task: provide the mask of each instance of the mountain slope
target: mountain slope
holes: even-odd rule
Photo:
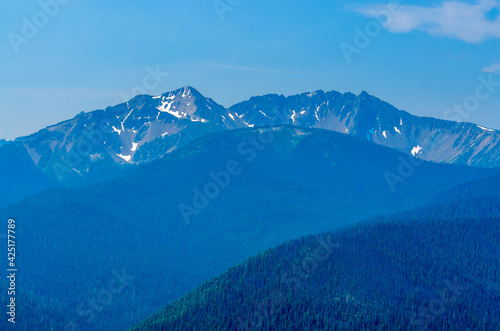
[[[152,162],[187,144],[197,138],[213,132],[242,128],[254,128],[273,125],[291,125],[299,127],[324,129],[352,135],[429,161],[483,167],[500,167],[500,132],[475,125],[413,116],[390,105],[364,92],[357,96],[350,93],[326,92],[320,91],[287,97],[275,95],[255,97],[227,109],[202,95],[192,87],[186,87],[158,96],[139,95],[126,103],[87,113],[82,113],[74,118],[49,127],[29,136],[16,139],[17,143],[22,144],[36,167],[65,186],[89,183],[115,178],[135,165]],[[11,162],[4,168],[7,173],[15,173],[16,164]],[[52,187],[42,181],[31,184],[41,189]],[[27,196],[28,194],[4,201],[11,203]],[[0,157],[7,158],[6,150],[0,148]],[[0,202],[0,207],[8,204]]]
[[[317,91],[288,97],[273,95],[252,98],[230,108],[230,112],[250,126],[257,127],[272,124],[276,125],[285,124],[306,127],[320,128],[353,135],[402,152],[413,155],[428,161],[486,167],[500,167],[500,132],[469,123],[459,123],[431,118],[418,117],[397,109],[391,105],[365,92],[357,96],[351,93],[345,93]]]
[[[27,253],[18,261],[24,272],[23,287],[36,289],[38,295],[52,298],[72,312],[65,323],[77,323],[82,330],[116,329],[126,327],[142,319],[212,277],[260,251],[301,236],[344,227],[377,215],[420,206],[434,199],[435,195],[457,185],[493,175],[497,170],[435,164],[423,162],[393,191],[385,178],[386,171],[397,172],[405,158],[407,163],[416,162],[404,154],[354,137],[329,131],[288,127],[269,128],[220,132],[207,135],[155,162],[141,166],[125,177],[80,188],[51,190],[31,197],[22,202],[0,210],[0,218],[14,217],[18,220],[19,250]],[[86,303],[113,279],[114,272],[121,271],[140,281],[130,281],[119,294],[113,295],[112,304],[93,309]],[[130,302],[137,303],[136,309],[130,311]]]
[[[12,160],[3,164],[4,175],[16,180],[10,185],[4,185],[5,194],[0,191],[0,208],[32,194],[55,186],[54,179],[64,186],[88,184],[121,176],[135,165],[154,161],[197,138],[210,132],[235,128],[238,124],[227,120],[225,115],[227,111],[212,100],[204,97],[190,86],[155,97],[140,95],[123,104],[87,113],[82,113],[72,119],[49,127],[29,136],[16,139],[18,155],[13,155],[12,148],[0,148],[0,158]],[[7,192],[17,190],[24,182],[20,176],[15,177],[19,167],[35,167],[45,174],[38,179],[30,177],[31,181],[25,185],[34,187],[9,196]],[[18,164],[14,161],[27,153],[29,157]],[[31,159],[31,165],[27,162]]]
[[[37,166],[49,174],[62,180],[69,176],[87,176],[97,169],[104,167],[113,168],[121,164],[150,162],[200,136],[216,129],[227,129],[235,127],[223,119],[225,109],[211,100],[205,98],[194,89],[188,87],[155,97],[140,95],[126,103],[105,109],[79,115],[71,120],[59,123],[21,140]]]
[[[44,298],[36,297],[32,291],[16,290],[16,311],[15,324],[8,321],[12,316],[5,314],[6,318],[0,319],[0,330],[25,330],[42,331],[65,330],[64,318],[69,312],[52,300],[47,300]],[[0,300],[2,307],[7,307],[10,303],[10,297],[6,295],[1,295]],[[2,280],[0,287],[1,293],[8,293],[8,284]]]
[[[25,197],[59,185],[57,181],[50,177],[35,166],[22,144],[15,142],[0,147],[0,208],[18,201]]]
[[[468,201],[464,208],[483,217],[455,218],[445,214],[452,209],[442,205],[429,208],[440,212],[440,219],[433,213],[426,213],[427,208],[419,211],[419,218],[385,218],[383,223],[367,225],[341,232],[303,238],[282,245],[250,259],[201,286],[191,293],[148,318],[131,330],[369,330],[498,330],[500,326],[500,272],[498,251],[500,247],[500,200],[496,198],[473,202]],[[486,204],[492,212],[484,214]]]

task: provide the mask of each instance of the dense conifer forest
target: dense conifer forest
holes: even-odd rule
[[[338,232],[305,237],[286,243],[248,260],[217,278],[206,283],[183,298],[175,302],[137,326],[132,330],[500,330],[500,200],[496,198],[484,198],[468,201],[436,205],[395,216],[382,217],[369,224]],[[466,210],[467,217],[456,217],[457,207]]]
[[[45,191],[0,210],[0,219],[17,218],[19,289],[32,292],[38,307],[45,307],[47,302],[55,302],[66,314],[62,317],[64,326],[76,323],[81,330],[110,330],[127,328],[251,256],[287,241],[307,235],[345,228],[390,213],[414,208],[441,200],[453,190],[454,199],[482,198],[483,186],[477,182],[486,178],[492,190],[499,181],[497,169],[481,169],[421,162],[407,155],[346,135],[319,130],[281,127],[216,133],[197,140],[163,159],[135,169],[122,178],[81,187]],[[186,222],[178,206],[182,204],[194,207],[195,190],[204,191],[205,186],[216,181],[213,176],[225,171],[230,162],[238,162],[242,172],[231,177],[228,184],[220,186],[218,195],[214,196]],[[397,174],[403,159],[418,164],[392,191],[384,176],[387,170]],[[97,298],[122,270],[135,280],[127,282],[120,292],[107,297]],[[270,143],[253,147],[251,141],[263,138]],[[454,217],[461,217],[466,212],[457,208]],[[474,183],[453,189],[459,184]]]

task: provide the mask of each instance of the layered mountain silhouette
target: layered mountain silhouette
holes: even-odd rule
[[[246,261],[203,285],[150,317],[131,330],[372,330],[499,330],[500,323],[498,298],[500,294],[500,272],[498,266],[500,203],[499,198],[484,198],[452,203],[434,205],[398,216],[380,218],[373,224],[360,226],[348,230],[302,238],[286,243]],[[456,215],[457,205],[467,214]]]
[[[26,148],[36,165],[47,173],[62,177],[68,170],[83,175],[100,163],[143,163],[157,159],[201,135],[217,130],[276,125],[290,125],[312,128],[320,128],[352,135],[410,154],[417,155],[428,161],[488,167],[500,166],[499,132],[469,123],[458,123],[428,118],[420,118],[399,110],[365,92],[357,96],[350,93],[326,92],[320,91],[287,97],[276,95],[255,97],[226,109],[189,86],[157,97],[140,95],[126,103],[81,115],[43,130],[20,141]],[[63,162],[60,166],[54,162]]]
[[[416,117],[398,109],[365,92],[357,96],[351,93],[327,92],[319,91],[292,96],[270,95],[255,97],[226,109],[209,98],[205,97],[192,87],[186,87],[158,96],[139,95],[127,102],[116,106],[81,114],[70,120],[59,123],[0,147],[0,158],[13,159],[26,154],[21,163],[11,162],[5,165],[4,173],[14,181],[22,181],[22,175],[16,175],[16,167],[37,167],[42,173],[39,180],[33,179],[27,186],[8,196],[0,192],[0,207],[52,186],[55,179],[62,186],[90,183],[117,177],[133,165],[148,163],[163,157],[197,138],[213,132],[243,128],[254,128],[267,126],[286,125],[308,128],[319,128],[347,134],[391,148],[427,161],[483,167],[500,167],[500,132],[469,123],[459,123],[429,118]]]
[[[476,197],[483,188],[479,181],[484,180],[496,186],[498,170],[433,163],[419,160],[409,155],[369,142],[364,139],[326,130],[279,126],[215,132],[199,138],[153,162],[137,166],[119,178],[77,188],[56,188],[38,194],[0,210],[0,219],[15,217],[18,221],[19,251],[24,252],[22,260],[23,279],[20,283],[25,289],[34,291],[37,297],[52,300],[69,312],[63,325],[77,325],[82,330],[107,330],[122,329],[136,323],[236,264],[262,251],[284,242],[306,235],[343,228],[377,216],[427,205],[461,184],[463,188],[453,193],[461,199]],[[118,293],[100,303],[93,301],[102,290],[107,290],[116,273],[122,271],[133,279]],[[402,165],[413,169],[393,191],[385,175],[388,171],[397,174]]]

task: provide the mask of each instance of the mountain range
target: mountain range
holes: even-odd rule
[[[15,194],[5,194],[11,187],[3,188],[0,192],[1,207],[55,185],[54,180],[64,186],[89,183],[120,176],[130,166],[151,162],[164,156],[194,140],[211,132],[278,125],[290,125],[299,127],[324,129],[347,134],[385,146],[428,161],[482,167],[500,167],[500,132],[470,123],[459,123],[431,118],[416,117],[364,92],[357,96],[351,93],[327,92],[319,91],[286,97],[281,95],[269,95],[253,97],[246,101],[227,108],[204,96],[192,87],[186,87],[157,96],[139,95],[128,102],[104,109],[80,114],[74,118],[51,126],[29,136],[19,138],[0,147],[0,158],[23,157],[23,167],[30,168],[34,166],[40,170],[34,177],[39,177]],[[19,162],[4,164],[6,173],[14,174]],[[10,175],[10,180],[20,180],[20,177]]]
[[[332,283],[332,279],[342,280],[335,261],[320,267],[314,282],[285,300],[283,319],[262,321],[264,328],[289,328],[290,323],[317,329],[329,323],[350,321],[345,327],[374,325],[401,326],[407,321],[390,301],[402,303],[409,309],[426,304],[429,294],[437,291],[433,277],[414,274],[420,270],[426,273],[436,270],[447,277],[458,273],[465,254],[484,255],[462,280],[488,285],[497,283],[495,270],[483,267],[499,244],[494,239],[487,248],[473,244],[475,239],[495,236],[499,210],[498,131],[474,125],[412,116],[364,92],[359,95],[317,91],[289,97],[274,95],[255,97],[226,109],[192,88],[188,87],[158,96],[139,95],[126,103],[87,113],[0,146],[0,219],[16,218],[18,225],[19,277],[20,316],[30,316],[26,329],[117,330],[130,327],[185,330],[207,327],[207,316],[211,329],[233,329],[235,317],[247,318],[241,311],[252,312],[252,302],[269,301],[277,283],[262,281],[288,268],[268,255],[289,247],[288,259],[301,261],[314,240],[325,238],[325,232],[335,231],[347,254],[335,258],[361,286]],[[453,307],[438,323],[454,328],[461,320],[488,322],[488,304],[483,310]],[[322,300],[353,298],[360,305],[335,301],[336,312],[310,300],[322,285],[338,292],[333,296],[317,296]],[[404,263],[408,249],[402,242],[409,236],[418,239],[409,242],[421,252],[408,267]],[[493,303],[496,298],[486,285],[466,294]],[[374,295],[367,287],[370,282],[386,290],[385,276],[395,285],[383,295]],[[437,241],[433,234],[450,232],[453,241]],[[459,261],[449,268],[441,267],[445,261]],[[381,272],[382,278],[374,276],[385,265],[391,272]],[[437,246],[444,247],[445,255],[436,255]],[[342,311],[358,318],[339,318]],[[403,230],[400,224],[416,222]],[[264,256],[251,257],[274,248]],[[374,225],[387,220],[391,225]],[[372,315],[366,307],[376,307]],[[404,289],[399,295],[392,290]]]
[[[153,162],[136,166],[119,178],[78,187],[51,189],[29,197],[0,211],[0,219],[15,217],[20,224],[18,250],[28,253],[18,262],[23,271],[21,285],[43,303],[55,302],[60,311],[69,311],[63,325],[77,324],[81,330],[114,330],[129,327],[205,282],[257,253],[302,236],[344,228],[378,216],[428,205],[445,195],[458,196],[462,199],[490,194],[489,188],[470,183],[485,181],[493,188],[498,186],[498,170],[426,162],[359,138],[326,130],[279,126],[278,127],[226,130],[205,135]],[[109,305],[92,303],[97,294],[121,271],[138,281],[130,281]],[[393,190],[384,176],[387,171],[397,173],[402,164],[414,166],[413,172]]]

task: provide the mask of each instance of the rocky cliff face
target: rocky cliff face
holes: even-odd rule
[[[364,92],[357,96],[351,93],[341,94],[337,92],[328,92],[319,91],[289,97],[270,95],[252,98],[230,108],[230,112],[242,119],[249,126],[258,126],[282,124],[319,128],[349,134],[430,161],[484,167],[500,167],[500,132],[469,123],[459,123],[431,118],[418,117],[397,109],[389,104]]]

